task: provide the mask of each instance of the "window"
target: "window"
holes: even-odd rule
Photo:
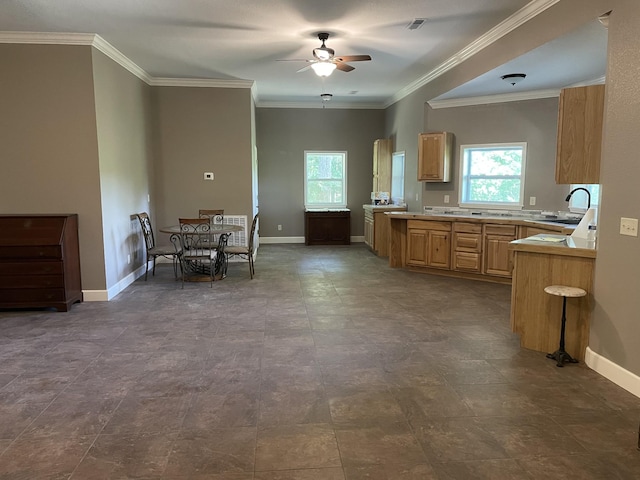
[[[404,181],[405,159],[405,151],[400,152],[394,152],[392,155],[391,184],[391,194],[392,202],[399,205],[404,204]]]
[[[459,202],[461,206],[502,208],[523,208],[524,180],[526,153],[526,143],[461,145],[460,192]]]
[[[581,190],[572,194],[569,204],[569,211],[579,213],[586,213],[589,199],[587,194]],[[580,187],[587,189],[590,193],[590,203],[591,207],[598,208],[599,206],[600,192],[600,184],[570,184],[570,191]]]
[[[345,208],[347,203],[347,152],[331,152],[305,151],[305,208]]]

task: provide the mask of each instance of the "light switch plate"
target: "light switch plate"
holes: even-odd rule
[[[629,218],[621,217],[620,224],[620,234],[622,235],[633,236],[638,237],[638,219]]]

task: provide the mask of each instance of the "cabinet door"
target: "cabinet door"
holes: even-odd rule
[[[391,186],[392,146],[391,148],[391,139],[379,139],[374,141],[373,160],[373,191],[376,192],[381,191],[386,192],[390,192]]]
[[[418,150],[418,180],[430,182],[448,182],[450,179],[450,162],[452,146],[452,134],[444,131],[439,133],[424,133],[419,135]]]
[[[484,273],[488,275],[511,277],[513,265],[513,253],[509,248],[509,243],[516,239],[515,236],[485,235],[484,250]]]
[[[592,86],[563,89],[560,94],[557,139],[556,174],[556,184],[598,184],[599,180],[604,104],[604,85],[592,85]]]
[[[364,240],[366,245],[373,249],[374,247],[374,221],[373,216],[368,215],[365,211],[364,228]]]
[[[427,259],[428,231],[424,230],[410,228],[407,232],[407,265],[423,266],[427,266]]]
[[[428,250],[427,265],[431,267],[447,269],[450,269],[451,245],[451,238],[449,232],[437,231],[428,231],[428,244],[427,246]]]

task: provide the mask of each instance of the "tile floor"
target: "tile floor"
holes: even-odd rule
[[[306,247],[299,245],[265,245],[260,248],[254,280],[249,280],[246,264],[231,264],[229,278],[215,284],[187,284],[183,291],[166,264],[147,283],[139,279],[111,302],[78,304],[69,312],[0,312],[0,479],[171,479],[279,480],[442,479],[640,479],[640,453],[637,449],[640,400],[580,364],[560,369],[542,353],[522,350],[509,328],[510,287],[393,270],[359,244],[348,247]]]

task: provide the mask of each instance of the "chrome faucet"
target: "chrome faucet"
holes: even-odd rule
[[[588,189],[582,187],[578,187],[570,191],[570,192],[565,199],[565,201],[569,202],[572,196],[576,191],[581,190],[585,191],[587,195],[588,199],[588,203],[587,208],[590,208],[591,202],[591,195]]]

